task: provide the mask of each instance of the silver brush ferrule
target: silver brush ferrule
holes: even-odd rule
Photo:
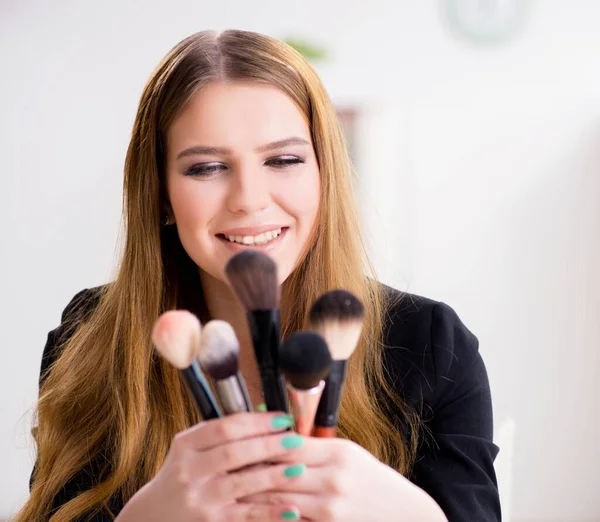
[[[228,378],[214,382],[222,408],[225,414],[231,414],[249,411],[249,406],[247,403],[245,395],[236,374]]]

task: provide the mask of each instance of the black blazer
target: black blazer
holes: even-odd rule
[[[478,341],[449,306],[418,296],[400,293],[388,287],[383,288],[395,302],[388,312],[384,333],[384,363],[393,388],[414,408],[419,411],[431,437],[422,437],[417,459],[410,480],[428,493],[440,506],[450,522],[497,522],[501,520],[500,502],[493,463],[499,449],[493,442],[493,418],[489,383],[484,363],[478,351]],[[98,301],[103,287],[84,290],[76,295],[63,312],[60,326],[49,333],[41,364],[40,387],[51,364],[58,357],[57,348],[68,335],[67,325],[74,316],[89,313]],[[54,510],[78,494],[92,486],[97,475],[93,463],[90,467],[82,470],[67,483],[54,501]],[[123,505],[115,498],[109,505],[116,515]],[[98,522],[114,520],[107,514],[98,514],[91,520]],[[400,429],[407,433],[402,419],[399,415],[395,418]]]

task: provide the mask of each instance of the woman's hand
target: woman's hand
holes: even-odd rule
[[[289,454],[287,459],[282,459],[286,454],[295,452],[305,439],[290,432],[281,433],[283,429],[291,426],[291,419],[288,415],[269,413],[243,413],[201,423],[181,433],[176,436],[163,466],[154,479],[136,493],[125,506],[116,520],[120,522],[139,521],[151,522],[158,521],[182,522],[193,521],[214,522],[272,521],[285,519],[298,520],[297,508],[289,502],[271,504],[250,502],[238,503],[238,499],[272,490],[281,489],[298,468],[293,466],[294,459]],[[274,461],[281,458],[281,463],[267,466],[256,466],[265,461]]]
[[[448,522],[439,506],[422,490],[391,468],[383,464],[357,444],[343,439],[328,439],[306,438],[303,447],[295,451],[293,457],[306,464],[306,470],[301,476],[280,484],[274,491],[259,493],[247,497],[241,500],[255,506],[258,502],[298,506],[302,519],[320,522],[426,522]],[[274,460],[285,463],[290,456],[283,455]]]

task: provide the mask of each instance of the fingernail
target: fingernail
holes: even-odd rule
[[[281,519],[284,520],[300,520],[300,516],[298,512],[289,510],[287,510],[281,513]]]
[[[257,411],[264,412],[268,411],[265,403],[262,403],[257,406]]]
[[[283,438],[281,441],[282,446],[286,449],[292,449],[301,447],[303,445],[304,439],[301,435],[291,435]]]
[[[306,467],[304,464],[301,464],[297,465],[291,466],[285,469],[284,474],[287,478],[293,478],[297,477],[301,475],[305,472]]]
[[[291,415],[281,415],[273,418],[272,423],[272,427],[275,429],[288,428],[292,426],[293,424],[293,419]]]

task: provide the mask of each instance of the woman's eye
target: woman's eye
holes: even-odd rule
[[[270,166],[273,166],[277,168],[283,168],[297,164],[304,163],[304,160],[298,157],[294,156],[281,156],[283,157],[272,158],[265,163]]]
[[[193,165],[186,170],[185,173],[186,176],[205,177],[209,176],[216,173],[225,168],[223,164],[219,163],[205,163]]]

